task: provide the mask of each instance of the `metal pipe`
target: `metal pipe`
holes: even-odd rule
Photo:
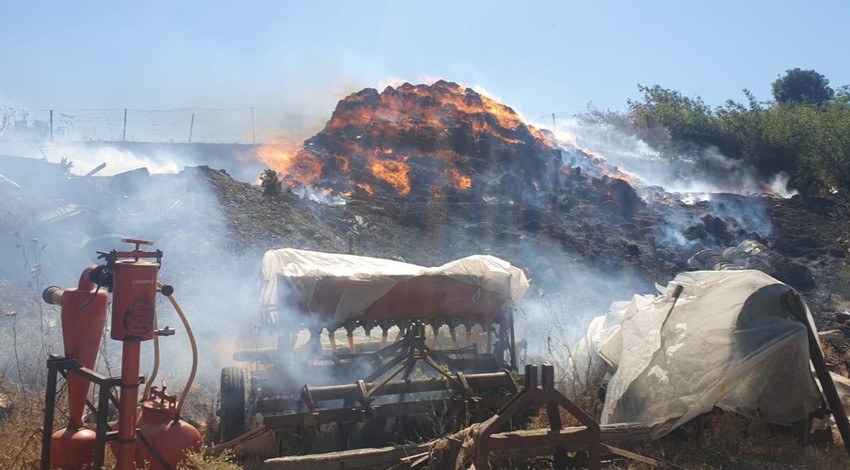
[[[42,297],[45,302],[52,305],[57,305],[61,307],[64,293],[63,289],[57,286],[48,286],[42,293]]]
[[[118,446],[117,466],[118,470],[131,470],[135,468],[135,442],[140,362],[140,341],[123,341],[120,392],[117,448]]]
[[[441,377],[390,382],[372,392],[372,396],[379,396],[436,391],[458,388],[455,384]],[[314,387],[309,387],[309,392],[314,402],[345,399],[353,399],[357,397],[359,389],[357,384]],[[463,375],[471,389],[490,389],[500,387],[510,387],[513,383],[513,379],[509,374],[502,372],[487,373]],[[375,384],[367,383],[366,388],[371,390]]]
[[[96,435],[96,440],[94,461],[93,465],[95,470],[101,470],[105,459],[105,453],[106,439],[108,428],[108,408],[111,395],[111,387],[105,382],[99,382],[99,390]]]
[[[513,308],[511,308],[508,313],[509,328],[510,338],[510,360],[511,370],[517,370],[516,344],[515,339],[515,326],[514,321]]]
[[[47,304],[62,306],[64,295],[65,290],[57,286],[48,286],[42,293],[42,298]],[[78,283],[77,291],[90,291],[96,288],[95,286],[89,278],[89,273],[96,269],[97,265],[88,265],[81,273]]]
[[[53,430],[53,424],[55,413],[55,405],[58,370],[56,364],[57,360],[53,358],[47,360],[48,374],[45,395],[45,410],[42,431],[42,442],[40,470],[49,470],[50,466],[50,453],[51,441]]]

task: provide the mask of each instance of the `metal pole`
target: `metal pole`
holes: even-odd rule
[[[192,141],[193,127],[194,123],[195,113],[192,113],[190,125],[190,129],[188,141],[190,144]]]
[[[53,111],[51,108],[50,113],[50,139],[52,142],[54,137],[53,126]]]
[[[57,359],[51,358],[47,360],[48,374],[45,395],[45,406],[44,419],[42,431],[42,442],[40,470],[50,470],[50,448],[53,429],[53,425],[55,410],[57,378],[58,373],[57,366]]]
[[[850,423],[829,371],[817,338],[817,334],[808,320],[803,301],[799,293],[790,289],[782,296],[782,302],[791,312],[793,316],[805,326],[809,347],[810,358],[830,410],[833,416],[848,455],[850,455]]]
[[[552,115],[553,127],[552,129],[554,133],[556,130],[556,126],[555,113],[553,111]]]
[[[123,128],[122,137],[122,141],[126,141],[126,137],[127,119],[127,111],[128,111],[125,107],[124,112]]]
[[[252,141],[255,146],[256,144],[255,126],[254,113],[254,109],[255,108],[251,107],[251,111],[252,131]]]
[[[136,429],[136,419],[138,396],[140,359],[140,341],[129,341],[123,341],[118,424],[118,452],[116,466],[117,470],[134,470]]]
[[[517,371],[517,359],[516,354],[515,333],[514,318],[513,311],[512,307],[508,313],[508,317],[510,338],[510,350],[511,360],[510,358],[511,371]]]
[[[94,470],[102,470],[105,458],[106,445],[108,426],[108,421],[110,396],[112,392],[111,388],[113,384],[110,378],[110,382],[102,382],[98,384],[99,388],[99,395],[97,411],[96,437],[95,454],[93,465]]]

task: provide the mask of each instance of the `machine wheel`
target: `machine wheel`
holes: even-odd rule
[[[220,438],[221,442],[226,442],[239,436],[245,432],[245,380],[244,371],[238,367],[227,367],[222,369],[221,374],[220,390],[221,396],[220,403]]]

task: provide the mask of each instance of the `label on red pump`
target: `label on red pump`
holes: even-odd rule
[[[143,295],[139,295],[132,301],[127,309],[124,313],[124,328],[127,335],[132,336],[143,337],[148,333],[149,329],[154,322],[153,319],[155,311],[150,299]]]
[[[114,273],[113,296],[113,309],[111,337],[116,340],[133,341],[142,341],[154,339],[156,283],[158,264],[141,261],[120,261],[116,263]]]

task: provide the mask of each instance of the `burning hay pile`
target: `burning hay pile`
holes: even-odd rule
[[[452,196],[468,200],[503,198],[515,202],[535,198],[537,193],[551,191],[563,185],[571,170],[563,164],[571,157],[575,163],[577,156],[589,162],[593,158],[586,154],[565,155],[550,132],[539,130],[527,124],[510,108],[486,96],[451,82],[438,81],[431,85],[403,85],[397,88],[388,87],[380,93],[373,89],[366,89],[342,99],[323,131],[305,142],[303,148],[290,156],[280,148],[271,145],[259,149],[259,158],[281,173],[288,185],[309,184],[334,194],[387,197],[403,197],[409,200],[439,199]]]

